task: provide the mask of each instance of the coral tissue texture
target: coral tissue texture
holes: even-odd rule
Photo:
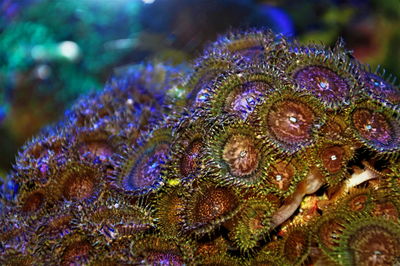
[[[125,77],[111,80],[101,93],[83,98],[75,104],[61,122],[47,128],[25,145],[17,156],[14,168],[1,188],[0,259],[2,265],[327,265],[393,265],[400,262],[400,118],[400,92],[393,77],[379,70],[373,71],[356,61],[340,42],[333,48],[316,45],[303,46],[264,30],[224,35],[189,67],[174,67],[158,63],[144,64],[126,73]]]

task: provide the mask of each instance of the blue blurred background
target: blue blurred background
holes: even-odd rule
[[[218,36],[232,29],[245,29],[251,27],[270,28],[276,32],[295,37],[303,43],[320,42],[333,45],[340,36],[344,38],[348,48],[354,51],[354,56],[361,61],[375,67],[379,64],[398,77],[400,73],[400,0],[303,0],[289,1],[271,0],[261,1],[239,0],[55,0],[0,0],[0,176],[4,176],[10,168],[19,147],[45,125],[57,120],[77,97],[102,88],[105,81],[111,76],[122,72],[130,66],[145,60],[162,60],[173,63],[189,62],[201,53],[202,48]]]

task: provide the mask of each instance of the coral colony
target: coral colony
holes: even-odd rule
[[[142,66],[123,78],[111,80],[101,93],[84,98],[74,105],[61,122],[48,128],[25,145],[17,157],[14,169],[2,189],[1,246],[1,263],[8,265],[109,265],[140,264],[161,265],[389,265],[400,263],[400,118],[400,92],[393,78],[378,70],[372,73],[369,68],[356,61],[340,42],[332,49],[319,45],[303,46],[267,31],[251,31],[246,33],[231,33],[210,46],[189,70],[154,63]]]

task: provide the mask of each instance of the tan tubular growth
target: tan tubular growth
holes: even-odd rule
[[[272,220],[272,224],[271,229],[275,228],[290,218],[300,205],[304,196],[308,194],[314,193],[324,184],[323,179],[315,167],[310,172],[306,179],[299,184],[295,192],[289,197],[284,205],[273,215]],[[364,161],[362,162],[366,169],[355,169],[355,172],[345,181],[343,186],[337,194],[341,194],[345,193],[350,190],[350,189],[367,181],[378,177],[382,174],[375,170],[366,162]]]
[[[300,205],[304,196],[308,194],[315,193],[324,183],[323,179],[321,175],[316,168],[312,168],[309,173],[306,179],[300,183],[297,187],[296,191],[291,195],[283,206],[273,215],[272,220],[271,229],[275,228],[290,218]]]
[[[376,178],[382,175],[381,174],[381,173],[372,168],[368,162],[364,161],[362,163],[365,167],[366,168],[362,170],[360,169],[356,169],[349,179],[345,181],[344,186],[344,191],[348,191],[349,189],[369,180]]]

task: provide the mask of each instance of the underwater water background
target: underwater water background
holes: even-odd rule
[[[144,60],[157,60],[180,64],[189,62],[198,55],[207,44],[229,30],[256,27],[270,28],[275,32],[298,38],[303,44],[314,40],[333,45],[341,37],[357,59],[375,69],[379,63],[390,73],[400,76],[400,0],[346,0],[298,1],[202,0],[112,0],[1,0],[0,6],[0,177],[9,171],[20,146],[46,125],[58,120],[65,110],[80,96],[103,88],[103,84],[113,75],[119,75]]]

